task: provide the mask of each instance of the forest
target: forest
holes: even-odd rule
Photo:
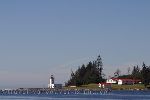
[[[122,75],[119,73],[121,73],[119,69],[116,69],[118,70],[114,73],[114,77],[121,78],[137,79],[141,80],[144,85],[146,86],[150,84],[150,66],[148,66],[143,62],[142,66],[140,68],[139,65],[134,66],[132,70],[131,69],[131,73],[129,72],[130,70],[130,68],[128,68],[128,74],[126,75]]]
[[[99,83],[104,82],[106,81],[105,74],[103,72],[103,64],[101,56],[99,55],[96,60],[92,61],[91,61],[86,65],[84,64],[79,67],[78,68],[75,72],[71,71],[70,79],[64,84],[67,86],[77,86],[86,85],[92,83],[97,83],[95,84]],[[139,65],[134,66],[132,69],[132,71],[130,67],[128,67],[127,72],[128,70],[128,74],[124,75],[121,75],[121,73],[120,69],[117,69],[115,73],[114,71],[114,76],[111,77],[120,78],[136,79],[140,79],[145,86],[149,85],[150,83],[150,66],[148,66],[143,62],[142,66],[140,68]]]
[[[75,72],[71,71],[71,75],[69,80],[68,81],[67,83],[66,81],[66,86],[74,85],[78,86],[92,83],[96,83],[103,82],[105,81],[104,77],[104,73],[102,72],[103,68],[103,65],[101,56],[99,55],[97,59],[95,61],[91,61],[86,65],[83,64],[82,66],[78,68]]]

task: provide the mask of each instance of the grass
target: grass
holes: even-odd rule
[[[132,90],[136,89],[137,90],[141,90],[145,89],[145,86],[143,84],[139,84],[129,85],[124,85],[112,84],[112,89],[115,90]]]
[[[137,90],[141,90],[145,89],[144,85],[142,84],[126,85],[123,85],[113,84],[111,86],[113,91],[114,90],[132,90],[136,89]],[[63,87],[66,89],[100,89],[98,86],[98,84],[90,84],[86,85],[83,85],[79,87]]]
[[[83,85],[79,87],[63,87],[66,89],[99,89],[98,85],[99,86],[98,84],[89,84],[87,85]]]

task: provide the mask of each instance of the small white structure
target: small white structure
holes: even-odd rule
[[[69,86],[72,88],[76,88],[78,86]]]
[[[99,86],[97,87],[102,88],[111,88],[111,83],[99,83]]]
[[[105,85],[101,83],[99,83],[99,88],[105,88]]]
[[[51,75],[48,86],[48,88],[54,88],[54,77],[55,76]]]
[[[99,88],[103,87],[102,86],[100,82],[99,84]]]
[[[119,79],[118,81],[118,85],[122,85],[123,84],[123,80]]]

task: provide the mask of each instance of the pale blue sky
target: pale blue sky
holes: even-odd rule
[[[150,1],[148,0],[88,0],[20,0],[1,0],[0,3],[0,88],[4,88],[9,87],[9,88],[18,87],[47,87],[48,81],[50,74],[54,74],[57,83],[62,83],[68,79],[70,74],[71,69],[75,70],[78,66],[91,60],[94,60],[100,53],[103,60],[104,66],[104,71],[107,76],[112,75],[117,68],[121,69],[122,73],[126,73],[127,67],[136,64],[141,64],[144,60],[145,63],[150,65],[150,57],[149,53],[150,49],[149,42],[150,44]]]

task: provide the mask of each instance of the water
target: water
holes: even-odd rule
[[[112,91],[111,93],[107,94],[84,94],[64,95],[58,94],[60,95],[2,95],[0,96],[0,100],[150,100],[150,91]]]

